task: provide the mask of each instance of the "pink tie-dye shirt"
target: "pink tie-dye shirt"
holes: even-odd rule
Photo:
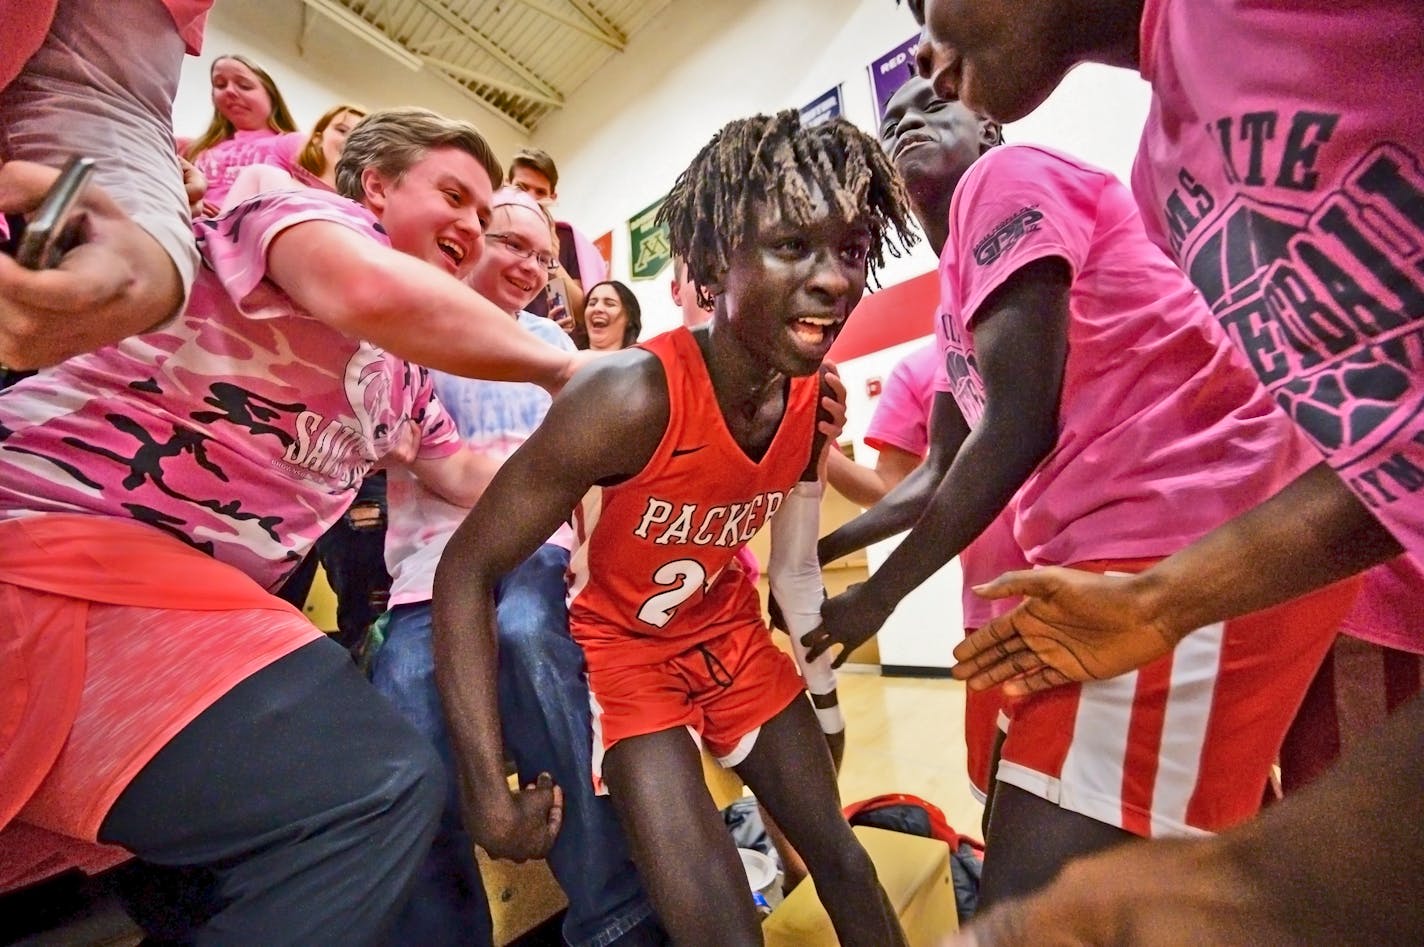
[[[941,257],[942,300],[935,333],[946,350],[948,383],[971,429],[978,427],[984,413],[985,391],[976,361],[972,330],[986,299],[1016,272],[1037,259],[1060,258],[1071,268],[1067,357],[1063,375],[1057,444],[1015,496],[1015,537],[1030,562],[1040,565],[1166,556],[1272,495],[1319,459],[1269,398],[1177,267],[1147,239],[1129,191],[1110,174],[1043,147],[1011,144],[994,149],[976,162],[962,180],[951,203],[950,233]]]
[[[1414,557],[1424,557],[1424,248],[1424,51],[1419,0],[1375,0],[1347,4],[1318,0],[1146,0],[1141,21],[1141,69],[1154,94],[1133,172],[1132,185],[1151,238],[1177,258],[1231,340],[1288,414],[1307,432],[1331,466]]]
[[[195,223],[203,262],[186,314],[167,325],[41,372],[0,395],[0,519],[55,511],[131,518],[153,525],[242,570],[268,589],[275,588],[314,542],[348,506],[357,485],[405,424],[417,425],[421,433],[420,457],[439,457],[458,449],[458,434],[435,398],[429,373],[305,314],[266,274],[266,252],[278,233],[307,221],[327,221],[351,228],[383,244],[387,241],[373,215],[353,201],[310,189],[260,195],[223,216]]]

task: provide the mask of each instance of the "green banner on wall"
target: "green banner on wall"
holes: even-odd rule
[[[667,228],[656,223],[656,218],[665,198],[661,198],[629,220],[631,278],[635,280],[651,279],[657,276],[671,260],[669,236]]]

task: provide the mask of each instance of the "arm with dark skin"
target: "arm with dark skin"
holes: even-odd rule
[[[656,449],[668,423],[667,383],[656,357],[637,349],[606,356],[578,375],[555,401],[544,421],[500,469],[473,510],[451,538],[435,575],[433,614],[436,679],[451,732],[462,792],[465,824],[474,838],[494,856],[520,859],[542,856],[553,842],[561,817],[559,791],[544,779],[534,788],[511,794],[506,782],[497,695],[497,642],[493,592],[498,579],[537,550],[594,484],[624,479],[642,469]]]
[[[876,542],[898,534],[913,527],[930,503],[970,431],[952,395],[945,391],[935,395],[930,424],[931,437],[929,454],[922,463],[902,479],[868,510],[821,539],[818,552],[823,565]]]
[[[987,298],[973,326],[974,344],[985,389],[985,411],[981,424],[964,441],[912,531],[869,580],[824,603],[821,628],[805,637],[813,658],[835,643],[844,646],[836,664],[876,633],[901,599],[961,551],[990,524],[1057,442],[1059,399],[1067,353],[1070,271],[1066,261],[1049,257],[1021,267]],[[914,474],[886,499],[917,488]]]
[[[856,462],[837,449],[828,453],[827,481],[832,488],[855,504],[868,509],[884,498],[887,493],[900,483],[921,464],[921,457],[914,453],[895,446],[886,445],[877,451],[876,463],[873,468]]]
[[[991,947],[1053,943],[1131,944],[1152,947],[1208,943],[1299,943],[1415,944],[1424,942],[1424,902],[1416,896],[1424,858],[1424,701],[1415,699],[1317,782],[1242,826],[1204,840],[1139,842],[1072,862],[1050,886],[1027,899],[1003,903],[982,916],[956,942]],[[1349,866],[1348,885],[1328,865]]]
[[[1150,569],[1131,577],[1112,577],[1058,568],[1009,573],[976,590],[986,597],[1028,596],[1020,606],[969,637],[956,648],[954,675],[977,689],[1007,680],[1006,691],[1015,696],[1071,682],[1112,677],[1161,657],[1192,629],[1282,603],[1397,556],[1402,547],[1323,461],[1258,507],[1230,521]]]

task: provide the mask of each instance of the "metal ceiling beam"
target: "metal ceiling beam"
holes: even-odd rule
[[[422,57],[426,65],[443,71],[453,76],[486,85],[525,99],[554,107],[562,107],[564,103],[563,97],[557,94],[552,96],[541,93],[524,85],[495,77],[483,72],[433,57]]]
[[[417,55],[423,57],[446,51],[451,47],[467,42],[463,37],[447,35],[443,35],[418,43],[412,43],[407,47]]]
[[[618,52],[622,52],[626,47],[626,38],[592,21],[586,14],[572,13],[564,9],[541,0],[519,0],[520,4],[544,16],[594,39]]]
[[[626,46],[627,38],[626,34],[600,11],[588,0],[568,0],[569,4],[585,17],[588,22],[611,38],[617,40],[619,52]]]
[[[335,0],[303,0],[303,16],[309,13],[315,13],[390,56],[412,70],[420,69],[421,63],[419,57],[372,23]],[[310,23],[310,19],[304,19],[303,36]]]
[[[442,4],[433,0],[415,0],[419,5],[443,21],[449,26],[526,80],[538,91],[545,96],[562,96],[561,92],[549,82],[541,77],[528,66],[516,59],[497,45],[494,41]]]

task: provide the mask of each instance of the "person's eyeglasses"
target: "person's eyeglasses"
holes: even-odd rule
[[[549,272],[553,272],[559,265],[559,260],[550,254],[537,252],[509,234],[501,233],[486,233],[485,238],[500,244],[517,257],[523,259],[535,258],[538,263]]]

